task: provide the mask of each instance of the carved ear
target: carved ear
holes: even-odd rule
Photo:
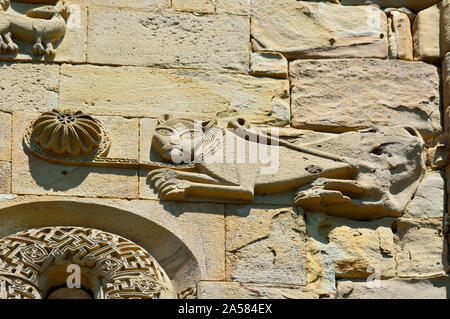
[[[172,117],[170,114],[163,114],[165,115],[161,115],[158,119],[158,125],[160,125],[169,120],[173,118]]]

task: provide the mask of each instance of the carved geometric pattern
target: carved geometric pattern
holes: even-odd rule
[[[95,298],[104,299],[144,298],[151,299],[175,297],[170,280],[156,260],[142,248],[130,241],[122,237],[96,229],[77,227],[46,227],[23,231],[7,237],[0,239],[0,298],[7,299],[36,299],[43,298],[45,291],[51,288],[45,285],[53,280],[47,277],[58,268],[64,269],[70,264],[77,264],[84,275],[89,277],[90,286]]]

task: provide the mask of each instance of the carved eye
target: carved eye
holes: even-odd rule
[[[173,134],[172,130],[171,130],[167,128],[157,128],[156,131],[158,134],[165,136],[171,136]]]

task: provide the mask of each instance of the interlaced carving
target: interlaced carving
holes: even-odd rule
[[[47,227],[24,231],[4,238],[0,240],[0,298],[27,299],[43,298],[45,291],[51,288],[44,285],[52,282],[52,278],[48,278],[54,269],[60,267],[64,270],[68,264],[76,264],[80,266],[84,275],[89,277],[90,287],[96,298],[112,299],[117,298],[162,298],[174,296],[170,280],[154,258],[141,247],[122,237],[99,230],[79,227]]]

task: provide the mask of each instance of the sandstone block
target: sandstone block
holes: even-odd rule
[[[325,2],[312,2],[288,0],[273,2],[257,10],[252,10],[251,33],[252,38],[258,42],[262,48],[279,52],[289,59],[304,58],[354,58],[369,57],[386,58],[388,53],[387,36],[387,21],[386,14],[378,8],[371,6],[362,6],[348,7]]]
[[[170,7],[170,0],[74,0],[89,6],[108,7],[136,8],[142,10],[149,10],[166,9]]]
[[[8,161],[0,161],[0,194],[7,194],[11,193],[11,163]]]
[[[304,287],[288,285],[270,284],[243,283],[235,282],[214,282],[200,281],[197,286],[197,293],[198,299],[310,299],[329,298],[330,294],[320,291]]]
[[[349,60],[298,60],[290,63],[290,71],[292,91],[292,127],[332,132],[340,132],[376,126],[385,126],[406,125],[416,127],[425,139],[438,135],[441,129],[439,105],[440,95],[439,84],[440,80],[438,67],[422,62],[411,62],[396,60],[383,60],[371,59]],[[411,85],[412,81],[418,85]]]
[[[398,8],[405,7],[415,11],[423,10],[441,1],[439,0],[370,0],[369,3],[378,5],[382,7],[394,7]],[[364,5],[369,2],[366,0],[340,0],[341,4],[353,6],[354,5]]]
[[[407,14],[402,12],[396,11],[390,11],[388,14],[388,31],[389,53],[389,58],[394,58],[411,61],[413,60],[413,50],[411,28],[410,20]]]
[[[284,56],[279,53],[273,52],[269,52],[259,51],[251,54],[250,67],[250,74],[257,76],[263,76],[281,78],[287,78],[288,68],[288,64],[287,60]]]
[[[448,53],[447,53],[444,58],[442,62],[442,94],[443,94],[442,98],[444,110],[450,105],[450,54]]]
[[[178,11],[190,12],[205,13],[214,13],[215,11],[215,4],[214,0],[172,0],[172,8]]]
[[[418,188],[413,199],[407,208],[406,213],[408,216],[418,218],[441,218],[444,216],[445,198],[444,179],[440,172],[436,171],[426,173],[426,174]]]
[[[216,13],[221,14],[247,15],[249,14],[249,1],[247,0],[215,0],[216,4]]]
[[[306,284],[305,226],[302,212],[292,208],[281,208],[274,206],[260,206],[226,205],[226,277],[228,281],[271,283],[301,285]]]
[[[5,161],[9,161],[11,158],[11,115],[7,113],[0,112],[0,160]]]
[[[366,281],[359,281],[339,280],[337,284],[337,297],[340,299],[448,299],[448,288],[450,285],[449,277],[438,277],[440,278],[424,279],[419,280],[417,279],[405,280],[399,279],[385,280],[379,281],[379,286],[369,287]],[[376,285],[373,281],[372,285]]]
[[[441,29],[440,27],[441,37],[441,54],[445,54],[449,52],[450,50],[450,0],[442,0],[441,5],[441,12],[440,21]]]
[[[0,84],[0,111],[10,112],[26,110],[27,111],[46,111],[58,106],[59,66],[55,65],[35,64],[27,64],[4,62],[0,62],[0,77],[2,80]]]
[[[25,129],[29,122],[38,115],[34,113],[15,112],[13,116],[12,179],[12,192],[18,194],[60,195],[69,196],[102,197],[127,198],[136,198],[138,194],[138,182],[137,169],[121,169],[109,167],[89,167],[53,164],[26,153],[23,148],[22,139]],[[138,119],[99,118],[108,131],[113,144],[107,157],[114,157],[137,158],[138,148]]]
[[[219,116],[224,118],[241,115],[256,123],[264,123],[283,126],[289,123],[290,113],[289,84],[286,80],[259,78],[237,74],[206,72],[191,70],[158,70],[145,68],[127,67],[111,67],[63,65],[61,73],[61,87],[60,106],[69,105],[91,114],[131,116],[140,117],[156,117],[162,114],[170,113],[174,116],[188,117],[197,116],[209,118]]]
[[[414,21],[413,28],[414,59],[433,63],[437,63],[441,61],[442,57],[440,41],[440,12],[441,5],[440,3],[419,12]]]
[[[407,218],[401,218],[397,220],[397,230],[398,242],[397,247],[398,277],[430,277],[434,276],[445,275],[447,252],[447,246],[444,242],[441,219],[430,219],[422,220]]]
[[[366,278],[376,272],[383,278],[390,278],[396,275],[394,256],[394,236],[392,230],[393,218],[384,218],[369,222],[356,221],[343,218],[329,216],[325,214],[313,212],[307,212],[308,255],[308,286],[332,292],[335,290],[335,278]]]
[[[207,15],[201,16],[167,13],[157,13],[107,8],[92,8],[89,13],[90,17],[88,29],[87,54],[88,62],[128,65],[213,69],[232,70],[247,74],[249,50],[248,42],[249,32],[249,21],[246,17],[224,15],[212,16]]]
[[[56,52],[54,57],[49,57],[42,55],[37,56],[33,54],[33,48],[34,42],[26,42],[15,39],[19,48],[19,52],[6,54],[0,53],[0,60],[10,60],[12,59],[22,61],[72,62],[84,62],[86,57],[87,18],[87,8],[72,2],[73,3],[66,3],[70,11],[70,15],[66,21],[66,29],[64,37],[58,41],[54,46]],[[23,3],[15,3],[10,10],[15,11],[22,15],[28,10],[37,6],[35,4]]]

